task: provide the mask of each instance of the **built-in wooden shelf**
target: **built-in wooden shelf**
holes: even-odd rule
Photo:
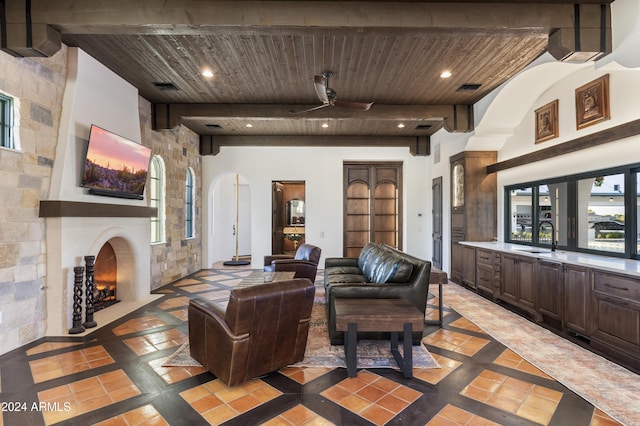
[[[151,217],[156,216],[158,210],[154,207],[138,206],[115,204],[94,203],[70,201],[50,200],[40,200],[39,217],[131,217]]]

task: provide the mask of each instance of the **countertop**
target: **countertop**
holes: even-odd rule
[[[559,250],[551,252],[549,248],[528,246],[524,245],[498,242],[482,242],[464,241],[459,244],[485,249],[531,257],[543,260],[554,261],[562,263],[577,265],[602,270],[630,275],[640,278],[640,261],[636,260],[611,257],[606,256]]]

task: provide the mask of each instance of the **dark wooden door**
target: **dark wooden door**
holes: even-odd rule
[[[439,269],[442,269],[442,263],[443,249],[442,240],[443,228],[442,191],[442,177],[438,177],[432,180],[432,230],[433,228],[432,237],[432,265]]]
[[[589,277],[589,270],[584,267],[573,265],[565,265],[564,272],[564,298],[563,327],[568,330],[579,334],[586,337],[590,337],[590,325],[589,323],[591,307],[591,295]]]
[[[402,245],[402,162],[345,162],[343,166],[344,179],[343,183],[344,205],[343,224],[344,228],[343,249],[344,257],[357,257],[364,246],[369,242],[383,243],[401,249]]]
[[[520,306],[526,309],[531,313],[535,313],[534,309],[536,304],[535,289],[536,278],[535,277],[535,265],[536,261],[534,259],[526,257],[518,257],[518,301]]]
[[[518,274],[518,258],[515,256],[507,254],[503,254],[501,267],[502,275],[500,294],[500,298],[512,304],[517,304],[518,300],[519,275]]]
[[[537,268],[536,282],[535,286],[537,293],[537,304],[539,313],[543,315],[543,320],[549,317],[557,321],[556,324],[560,324],[562,316],[561,308],[562,304],[563,268],[562,263],[539,260]]]
[[[272,254],[284,254],[284,236],[283,231],[285,223],[285,219],[284,189],[284,185],[279,182],[272,182]]]

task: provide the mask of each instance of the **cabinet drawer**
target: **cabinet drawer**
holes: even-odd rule
[[[493,270],[487,268],[480,265],[478,265],[477,270],[477,277],[476,277],[478,285],[487,288],[493,288],[493,282],[494,274]]]
[[[599,272],[594,272],[594,290],[598,292],[613,296],[638,302],[640,302],[640,281],[627,276],[623,276]]]
[[[491,251],[481,249],[477,249],[477,258],[476,260],[478,264],[483,264],[491,266],[493,265],[493,252]]]

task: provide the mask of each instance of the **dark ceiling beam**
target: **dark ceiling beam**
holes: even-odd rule
[[[574,26],[569,28],[561,28],[551,34],[548,43],[548,52],[556,59],[564,62],[581,63],[594,60],[612,51],[611,24],[610,8],[606,5],[584,5],[574,4]]]
[[[367,111],[361,111],[335,107],[328,107],[321,110],[300,114],[292,114],[291,111],[298,111],[318,105],[282,105],[260,104],[152,104],[152,111],[153,116],[152,125],[153,130],[161,130],[172,129],[183,124],[183,118],[200,118],[210,120],[211,124],[215,124],[216,120],[240,118],[244,120],[273,120],[284,119],[288,120],[327,119],[342,119],[355,118],[363,120],[422,121],[438,121],[443,122],[446,129],[451,132],[467,132],[473,130],[473,108],[469,105],[385,105],[375,104]],[[197,134],[207,134],[203,124],[203,128],[193,129]],[[215,134],[214,130],[209,134]]]
[[[587,135],[553,146],[489,165],[486,170],[488,174],[498,172],[544,160],[567,154],[584,150],[605,144],[640,135],[640,119],[625,123],[591,134]]]
[[[112,0],[105,2],[62,0],[18,0],[5,3],[3,26],[10,28],[21,28],[49,26],[56,34],[204,34],[227,27],[261,28],[268,27],[372,28],[461,29],[501,30],[505,29],[546,30],[558,34],[552,46],[562,58],[570,55],[575,59],[593,56],[579,52],[593,53],[594,48],[601,55],[610,52],[610,6],[606,0],[602,5],[592,0],[582,0],[536,3],[525,1],[461,2],[403,2],[401,8],[395,2],[366,2],[344,1],[323,2],[291,1],[247,1],[151,0],[136,3],[129,0]],[[23,51],[26,57],[30,52],[39,57],[42,52],[30,50],[28,36],[24,36],[24,47],[16,44],[12,52]],[[594,47],[589,40],[603,40],[602,33],[606,42]],[[586,36],[571,37],[576,31]],[[3,36],[2,45],[7,45],[8,40]],[[597,34],[595,39],[589,34]]]
[[[429,136],[413,137],[392,137],[360,136],[213,136],[200,136],[200,155],[218,155],[222,146],[231,147],[269,147],[273,146],[288,147],[402,147],[407,147],[413,156],[425,156],[430,155],[430,140]]]
[[[208,26],[276,27],[283,26],[345,27],[350,28],[359,27],[382,28],[386,27],[423,28],[474,28],[491,29],[514,28],[555,28],[574,27],[573,4],[599,7],[600,1],[586,1],[582,0],[547,2],[515,1],[470,2],[442,1],[423,1],[404,2],[400,8],[396,2],[336,1],[327,2],[311,1],[213,1],[191,0],[147,0],[143,2],[133,2],[129,0],[111,0],[106,2],[63,0],[30,0],[33,23],[45,23],[53,25],[63,33],[108,34],[136,33],[153,34],[184,34],[184,30],[198,33]],[[10,22],[24,22],[24,9],[20,4],[26,0],[18,0],[7,6],[7,17]]]

